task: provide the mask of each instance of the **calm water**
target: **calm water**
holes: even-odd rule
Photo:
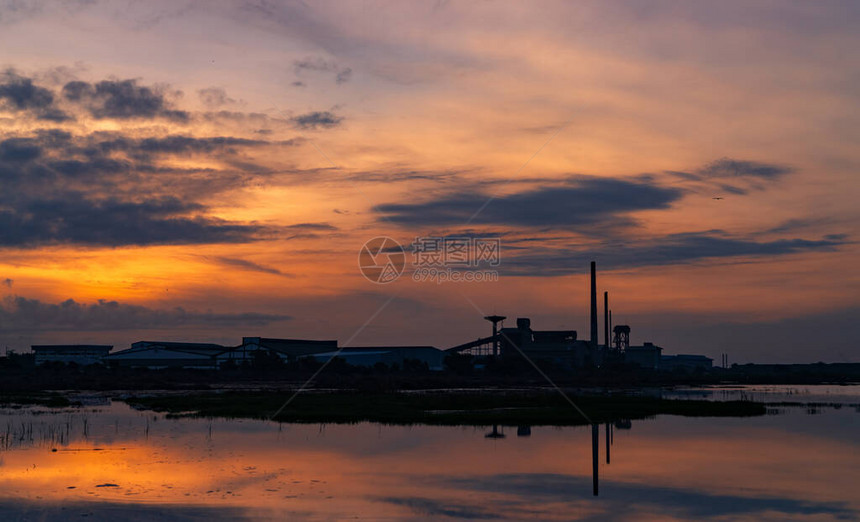
[[[503,427],[400,427],[371,424],[345,425],[294,425],[244,420],[166,419],[162,415],[132,410],[122,403],[65,410],[0,410],[0,520],[119,520],[306,519],[310,520],[525,519],[556,520],[601,519],[802,519],[841,520],[860,517],[860,387],[841,388],[841,407],[780,407],[777,414],[754,418],[686,418],[670,416],[615,425],[610,431],[610,462],[606,454],[606,426],[599,426],[598,454],[599,495],[593,496],[593,428]],[[804,401],[790,387],[770,388],[771,398],[786,393]],[[818,386],[808,397],[826,391]]]

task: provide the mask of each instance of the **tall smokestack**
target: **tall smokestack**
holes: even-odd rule
[[[596,272],[596,262],[592,261],[591,264],[591,290],[590,295],[591,299],[590,314],[590,340],[592,347],[597,347],[598,343],[598,330],[597,307]]]
[[[605,342],[605,346],[608,351],[610,342],[609,337],[609,320],[608,297],[608,291],[604,291],[604,320]]]
[[[610,309],[609,314],[609,329],[611,333],[612,331],[612,312]]]

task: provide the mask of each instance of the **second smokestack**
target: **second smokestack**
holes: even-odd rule
[[[591,261],[591,295],[590,318],[590,340],[592,347],[598,347],[598,333],[597,302],[596,269],[596,261]]]
[[[610,334],[609,320],[608,297],[608,291],[604,291],[604,317],[605,347],[608,351],[610,342],[609,336]]]

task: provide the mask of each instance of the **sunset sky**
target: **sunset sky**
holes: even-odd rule
[[[599,291],[608,290],[615,323],[630,324],[633,344],[652,341],[671,353],[729,354],[729,362],[860,362],[860,269],[857,233],[860,216],[860,4],[854,1],[790,2],[135,2],[48,2],[0,1],[0,346],[22,351],[37,343],[102,343],[124,348],[136,340],[189,340],[237,345],[243,336],[338,339],[341,345],[414,344],[445,348],[490,334],[486,313],[531,318],[534,329],[573,329],[588,338],[588,261],[597,260]],[[502,245],[498,282],[439,283],[411,281],[411,242],[425,236],[498,237]],[[407,248],[407,271],[398,281],[380,286],[363,278],[358,266],[359,249],[376,236],[389,236]]]

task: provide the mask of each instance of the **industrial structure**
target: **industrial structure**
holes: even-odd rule
[[[443,371],[446,356],[454,354],[470,354],[478,367],[492,360],[514,361],[521,360],[549,362],[558,367],[572,369],[607,367],[612,368],[620,364],[652,370],[681,370],[711,369],[713,360],[699,355],[663,355],[663,349],[650,342],[631,346],[631,327],[623,324],[612,326],[612,312],[609,308],[609,292],[603,291],[604,344],[599,343],[598,293],[596,263],[592,261],[590,267],[589,336],[587,340],[577,339],[577,330],[534,330],[528,317],[517,318],[514,327],[504,327],[505,316],[494,314],[483,318],[492,323],[492,335],[441,351],[431,346],[378,346],[339,348],[337,340],[282,339],[258,337],[243,337],[241,344],[232,347],[208,343],[141,341],[133,343],[129,349],[111,353],[112,346],[88,345],[66,345],[34,346],[36,365],[52,361],[85,364],[103,363],[129,367],[218,369],[228,365],[251,364],[274,356],[288,363],[309,359],[326,362],[336,357],[353,366],[373,367],[380,364],[401,368],[422,366],[434,371]]]
[[[700,369],[705,370],[709,370],[713,368],[713,359],[702,355],[680,354],[675,355],[662,355],[659,368],[663,370],[671,371],[679,369],[688,371]]]
[[[131,348],[104,357],[105,363],[123,366],[144,367],[153,369],[164,368],[177,368],[216,369],[229,362],[235,364],[252,363],[259,353],[274,354],[289,363],[305,356],[337,350],[337,341],[325,341],[290,339],[275,339],[256,337],[243,337],[241,345],[228,347],[216,344],[204,343],[141,341],[132,344]]]
[[[609,308],[609,292],[604,290],[603,299],[604,343],[600,344],[598,337],[599,328],[597,275],[596,264],[593,260],[590,264],[589,311],[589,336],[587,340],[577,340],[577,330],[533,330],[529,318],[516,318],[516,327],[505,328],[503,322],[507,318],[500,315],[484,317],[493,324],[492,335],[450,348],[446,352],[469,354],[475,357],[479,363],[491,356],[503,358],[525,357],[533,361],[548,361],[563,367],[576,368],[608,366],[623,364],[652,370],[681,368],[692,369],[699,367],[708,368],[712,367],[712,360],[704,356],[682,355],[662,355],[664,349],[650,342],[639,345],[631,345],[631,327],[623,324],[612,326],[612,312]]]
[[[442,371],[444,367],[444,360],[445,352],[431,346],[381,346],[377,347],[350,347],[335,351],[314,354],[310,356],[320,362],[324,362],[334,357],[342,358],[348,365],[364,367],[373,367],[380,363],[393,368],[407,368],[411,365],[419,365],[424,366],[431,371]]]
[[[99,362],[132,367],[143,367],[151,369],[169,368],[218,369],[227,364],[238,365],[254,363],[260,355],[275,356],[288,363],[307,358],[323,362],[334,357],[342,358],[349,365],[372,367],[380,363],[403,368],[410,362],[416,362],[434,371],[442,371],[445,352],[431,346],[397,346],[355,347],[339,349],[336,340],[281,339],[257,337],[243,337],[241,345],[233,347],[207,343],[144,341],[133,343],[131,348],[111,354],[104,353]]]
[[[131,348],[108,355],[104,358],[104,362],[121,366],[142,367],[153,369],[182,367],[187,368],[208,369],[217,368],[219,359],[226,352],[231,350],[221,345],[208,343],[166,342],[160,341],[140,341],[132,344]]]

